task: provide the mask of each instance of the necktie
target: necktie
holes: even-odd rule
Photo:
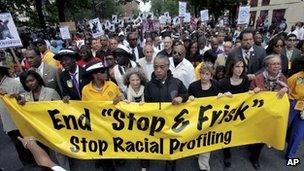
[[[79,88],[79,84],[76,78],[77,73],[70,73],[70,77],[71,76],[74,87],[75,87],[79,97],[81,98],[81,96]]]
[[[247,65],[248,65],[250,57],[249,51],[247,49],[245,52],[245,59],[244,59]]]
[[[136,61],[135,50],[136,49],[132,49],[132,53],[134,60],[135,61]]]

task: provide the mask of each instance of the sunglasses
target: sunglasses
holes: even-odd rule
[[[92,74],[105,73],[106,73],[106,69],[97,69],[99,70],[92,71]]]
[[[284,45],[275,45],[275,47],[278,47],[276,48],[280,47],[284,47]]]
[[[181,56],[182,54],[179,52],[174,51],[173,54],[173,55],[177,55]]]

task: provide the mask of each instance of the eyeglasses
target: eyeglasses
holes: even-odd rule
[[[298,40],[296,39],[288,39],[288,41],[296,42]]]
[[[280,66],[282,64],[278,62],[279,63],[269,63],[269,65],[274,66]]]

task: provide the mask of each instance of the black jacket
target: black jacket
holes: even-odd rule
[[[62,88],[62,96],[70,96],[71,100],[81,100],[81,96],[80,98],[75,87],[71,85],[71,77],[68,71],[63,71],[60,75],[60,80]],[[85,69],[81,67],[79,67],[79,90],[81,95],[82,89],[88,82],[87,79],[84,79]],[[70,83],[68,83],[69,81]]]
[[[164,84],[158,80],[157,81],[154,72],[152,74],[151,82],[150,80],[146,85],[144,92],[144,96],[145,102],[171,102],[174,98],[179,96],[183,98],[183,102],[186,102],[188,99],[187,89],[179,79],[173,77],[171,72],[169,69],[167,77]]]

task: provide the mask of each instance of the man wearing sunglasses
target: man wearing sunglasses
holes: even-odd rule
[[[169,58],[170,64],[170,69],[173,75],[173,77],[178,78],[182,81],[186,88],[188,88],[191,83],[195,80],[194,69],[193,65],[186,59],[185,60],[186,52],[184,45],[178,45],[173,47],[173,57]]]
[[[301,51],[298,49],[296,47],[297,41],[298,43],[297,36],[294,34],[289,34],[287,37],[286,41],[286,45],[282,50],[282,55],[285,55],[288,59],[288,67],[289,71],[291,68],[291,64],[293,60],[297,58],[301,58]]]

